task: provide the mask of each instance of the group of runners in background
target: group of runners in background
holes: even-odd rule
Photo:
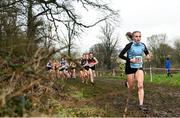
[[[88,53],[84,53],[80,59],[76,60],[68,61],[65,56],[61,57],[61,59],[59,61],[55,59],[51,60],[49,60],[46,66],[48,71],[54,75],[55,75],[60,78],[65,78],[67,79],[72,78],[76,78],[78,72],[77,72],[79,69],[79,74],[78,74],[82,82],[88,84],[88,81],[90,81],[91,85],[94,85],[94,77],[96,77],[95,70],[95,65],[98,64],[98,61],[94,56],[92,52]]]
[[[143,106],[144,100],[144,77],[143,64],[143,60],[144,56],[147,60],[149,60],[150,62],[151,56],[145,44],[141,42],[141,32],[139,31],[136,31],[132,32],[128,32],[126,35],[129,41],[130,41],[123,49],[118,56],[122,59],[126,61],[125,68],[125,73],[127,77],[126,86],[128,87],[129,93],[129,97],[131,96],[135,85],[135,80],[137,83],[138,93],[139,105],[139,109],[143,110],[147,110],[147,108]],[[50,60],[47,64],[47,68],[49,72],[56,73],[56,75],[60,78],[76,78],[77,71],[79,66],[79,76],[81,79],[82,83],[86,83],[87,84],[89,80],[92,86],[93,84],[94,86],[94,78],[96,77],[95,70],[95,65],[98,64],[98,61],[94,56],[92,52],[88,53],[84,53],[81,58],[76,61],[67,61],[65,57],[63,57],[58,61],[54,59],[55,60]],[[167,75],[170,76],[170,63],[169,58],[167,58],[166,63]]]

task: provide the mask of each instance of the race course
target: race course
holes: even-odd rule
[[[84,85],[78,80],[69,80],[66,85],[70,85],[70,96],[72,96],[72,98],[69,102],[71,103],[67,105],[67,100],[66,100],[64,108],[66,108],[69,116],[73,115],[78,116],[93,116],[124,117],[176,117],[180,116],[180,102],[179,104],[180,98],[180,89],[177,87],[168,86],[164,85],[160,85],[149,83],[145,83],[145,101],[144,105],[149,109],[146,111],[142,111],[138,109],[138,107],[137,88],[135,88],[133,96],[130,98],[128,104],[127,103],[127,99],[128,95],[127,93],[127,89],[124,84],[123,80],[110,79],[96,78],[96,83],[95,87],[93,87],[89,85]],[[69,113],[68,111],[69,108]]]

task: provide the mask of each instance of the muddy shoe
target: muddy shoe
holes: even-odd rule
[[[91,86],[94,86],[95,85],[94,82],[91,82]]]
[[[148,110],[144,105],[139,105],[139,110],[145,111],[149,111]]]

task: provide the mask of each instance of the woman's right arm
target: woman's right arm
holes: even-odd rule
[[[124,56],[125,54],[130,48],[132,44],[133,43],[130,43],[126,45],[124,49],[120,52],[119,57],[124,60],[129,61],[131,60],[126,56]]]

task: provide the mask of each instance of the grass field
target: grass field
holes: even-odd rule
[[[153,74],[152,77],[152,82],[150,76],[151,75],[145,75],[145,82],[149,82],[157,84],[167,85],[174,86],[180,86],[180,73],[173,74],[173,77],[170,78],[165,76],[167,75],[165,74]]]
[[[171,77],[166,77],[166,74],[152,74],[152,82],[150,76],[151,75],[147,74],[145,76],[145,83],[149,83],[158,84],[172,86],[180,86],[180,73],[176,73],[172,75],[174,76],[170,78]],[[127,77],[114,76],[110,75],[112,76],[103,76],[103,78],[112,79],[120,79],[125,80],[126,78]]]

